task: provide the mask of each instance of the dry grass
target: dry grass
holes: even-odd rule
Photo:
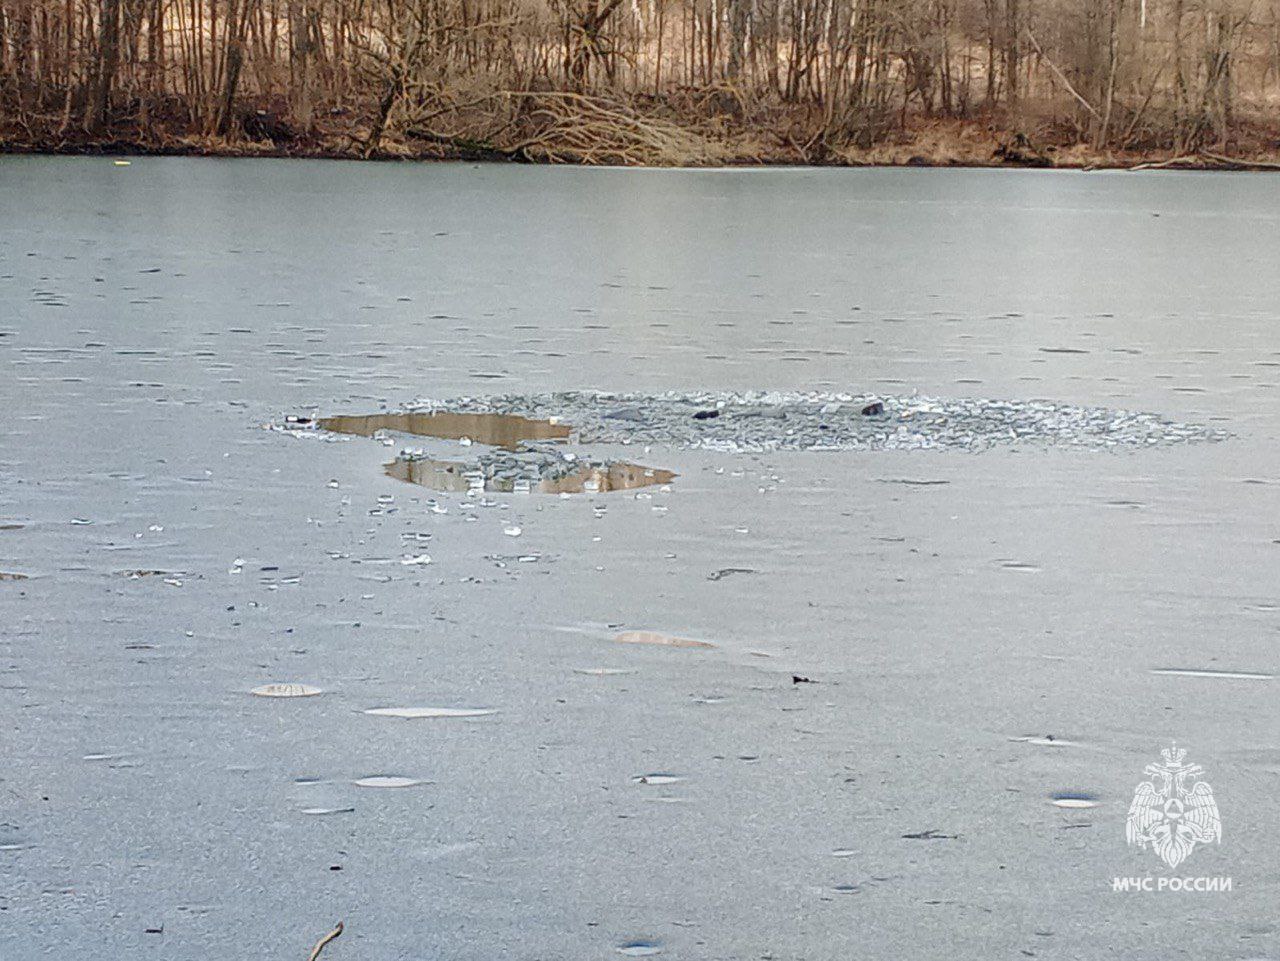
[[[246,136],[242,128],[227,137],[188,133],[178,118],[163,118],[143,131],[122,123],[98,138],[58,128],[57,117],[28,119],[20,125],[0,119],[0,152],[123,153],[400,159],[502,159],[538,163],[664,167],[779,164],[964,166],[1040,166],[1070,168],[1168,166],[1219,169],[1239,165],[1270,169],[1280,162],[1280,141],[1266,117],[1241,123],[1242,134],[1229,153],[1202,151],[1176,159],[1168,149],[1148,145],[1100,150],[1079,142],[1075,132],[1028,110],[1017,124],[999,112],[963,120],[907,115],[906,124],[865,147],[840,141],[813,108],[779,102],[745,102],[725,91],[679,91],[664,97],[475,87],[432,96],[392,117],[374,152],[368,152],[368,129],[342,117],[326,118],[306,136],[290,136],[278,141]]]

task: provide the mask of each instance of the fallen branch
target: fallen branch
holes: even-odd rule
[[[1226,164],[1241,169],[1276,170],[1280,170],[1280,163],[1257,160],[1253,161],[1231,157],[1207,151],[1201,151],[1199,155],[1222,164]]]
[[[1133,171],[1178,168],[1202,169],[1207,168],[1228,168],[1238,170],[1280,170],[1280,162],[1241,159],[1208,151],[1201,151],[1197,153],[1180,155],[1161,161],[1149,161],[1132,165],[1128,169]]]
[[[1128,170],[1135,171],[1172,168],[1185,166],[1196,162],[1197,156],[1193,154],[1172,157],[1163,161],[1147,161],[1130,166]]]
[[[316,961],[325,946],[330,942],[334,940],[342,934],[345,925],[340,920],[335,927],[335,928],[319,940],[312,950],[307,961]]]
[[[682,126],[654,115],[636,112],[630,103],[571,91],[518,91],[509,91],[511,97],[521,102],[524,139],[509,145],[509,149],[526,159],[560,163],[684,166],[713,162],[721,156],[721,147],[694,128]]]

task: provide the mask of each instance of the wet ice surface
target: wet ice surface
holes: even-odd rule
[[[370,437],[383,432],[398,432],[464,441],[478,441],[486,445],[513,448],[523,441],[567,438],[570,432],[568,427],[546,420],[534,420],[514,415],[442,411],[436,412],[363,415],[343,415],[321,418],[315,425],[324,430]]]
[[[1273,333],[1280,288],[1280,181],[1263,176],[1106,175],[945,171],[628,172],[257,162],[1,159],[0,181],[0,571],[28,575],[0,585],[0,956],[89,954],[186,959],[300,957],[341,918],[347,927],[323,958],[603,957],[656,947],[667,957],[1275,957],[1274,784],[1280,765],[1275,643],[1280,622],[1280,352]],[[592,444],[589,454],[678,472],[673,484],[560,498],[414,487],[381,472],[403,445],[354,436],[328,444],[257,428],[282,416],[403,410],[419,398],[761,391],[1012,401],[1137,411],[1231,435],[1220,442],[1125,445],[1000,444],[985,450],[722,451],[641,441]],[[1203,765],[1223,816],[1223,843],[1197,848],[1178,873],[1233,876],[1231,894],[1112,895],[1111,877],[1163,873],[1150,853],[1125,848],[1124,816],[1145,767],[1175,737]],[[251,696],[271,684],[320,688],[318,696]],[[476,449],[452,440],[440,458],[471,463]],[[712,645],[619,642],[629,632]],[[385,708],[447,713],[418,718],[364,713]]]
[[[599,460],[549,449],[527,449],[511,452],[497,451],[482,453],[472,462],[440,461],[416,452],[403,452],[385,468],[388,476],[437,490],[460,491],[533,492],[559,494],[600,493],[667,484],[675,478],[675,472],[614,460]]]
[[[457,440],[466,447],[478,442],[497,449],[479,452],[472,463],[441,460],[410,448],[385,467],[387,475],[436,490],[565,493],[607,492],[671,482],[675,473],[619,461],[602,460],[561,448],[563,442],[661,445],[739,453],[775,451],[920,450],[983,450],[1002,445],[1074,446],[1100,449],[1226,439],[1225,430],[1174,422],[1152,414],[1047,403],[913,397],[873,398],[847,394],[786,392],[623,394],[579,391],[527,396],[509,395],[426,402],[427,409],[372,415],[344,415],[315,419],[293,416],[269,427],[297,436],[316,429],[376,438],[390,444],[393,432]]]
[[[317,419],[290,415],[282,422],[265,426],[298,437],[320,436],[315,431],[371,437],[391,445],[396,434],[452,439],[469,448],[478,442],[485,447],[475,452],[471,461],[441,460],[414,448],[405,448],[384,468],[387,476],[440,491],[573,494],[607,492],[670,483],[675,473],[618,460],[603,460],[561,448],[557,443],[569,439],[571,429],[553,418],[533,419],[511,414],[436,411],[362,415],[342,415]]]

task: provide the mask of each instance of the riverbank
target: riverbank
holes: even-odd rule
[[[601,136],[598,143],[585,145],[563,127],[517,139],[467,137],[410,130],[380,137],[371,148],[369,131],[335,117],[303,134],[263,110],[243,119],[240,132],[229,137],[192,133],[173,121],[142,129],[136,122],[120,123],[97,135],[51,123],[43,126],[0,119],[0,154],[323,159],[390,161],[475,161],[652,167],[815,166],[830,167],[885,166],[1083,169],[1280,170],[1280,138],[1259,130],[1229,148],[1180,153],[1158,148],[1100,149],[1074,142],[1066,131],[1043,128],[1026,133],[993,116],[968,120],[917,118],[896,134],[868,146],[829,144],[818,135],[798,139],[783,128],[755,128],[725,124],[676,123],[664,118],[647,118],[662,134],[661,144],[639,131],[635,136]]]

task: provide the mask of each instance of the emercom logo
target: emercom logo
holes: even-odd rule
[[[1147,876],[1137,877],[1113,878],[1112,883],[1112,891],[1119,892],[1183,891],[1206,892],[1224,892],[1232,890],[1233,880],[1229,877],[1158,877]]]
[[[1222,831],[1220,816],[1212,790],[1204,780],[1198,780],[1189,788],[1187,782],[1204,771],[1200,766],[1182,763],[1187,753],[1174,744],[1162,751],[1163,763],[1148,765],[1143,771],[1154,779],[1139,783],[1126,821],[1126,836],[1129,845],[1145,849],[1149,843],[1156,854],[1171,868],[1175,868],[1191,854],[1198,843],[1220,842]]]
[[[1220,813],[1211,786],[1200,777],[1204,770],[1198,765],[1185,763],[1186,752],[1175,744],[1161,751],[1162,761],[1148,765],[1143,772],[1152,778],[1137,785],[1126,819],[1125,833],[1128,846],[1144,850],[1150,848],[1169,869],[1176,869],[1201,845],[1221,842],[1222,828]],[[1223,892],[1233,890],[1231,877],[1134,876],[1113,878],[1113,892],[1153,892],[1164,891]]]

